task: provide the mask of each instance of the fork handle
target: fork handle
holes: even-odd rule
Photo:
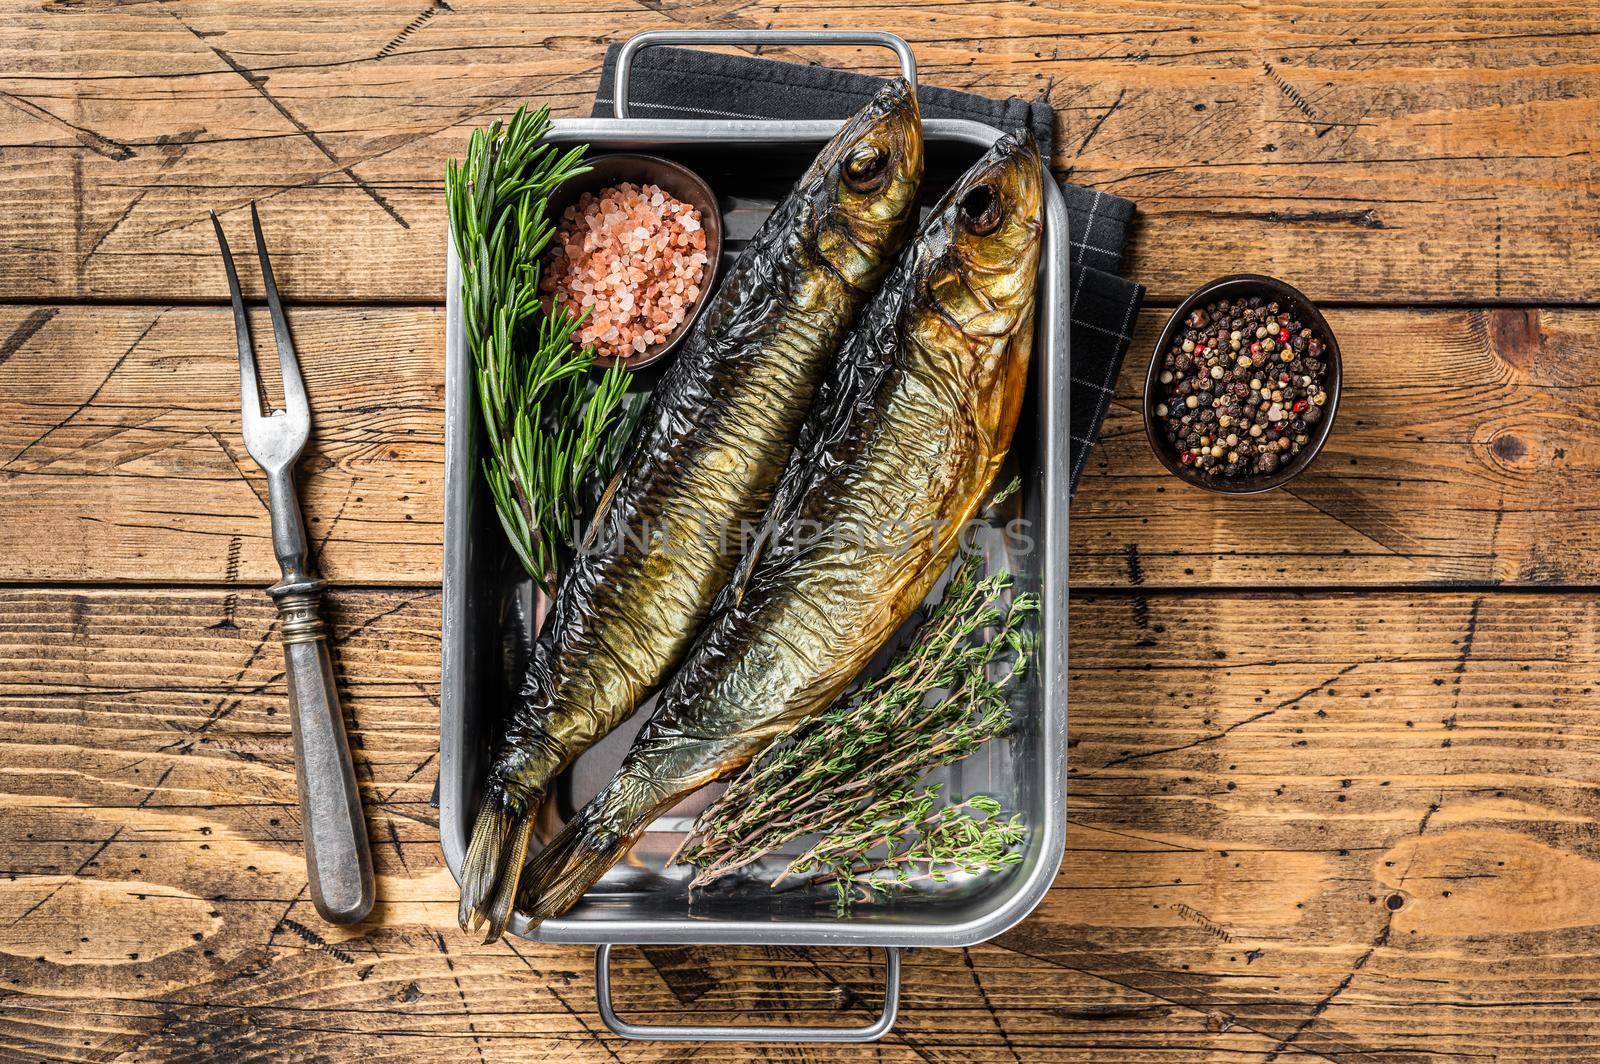
[[[317,579],[286,580],[267,591],[276,601],[280,615],[310,894],[320,916],[334,924],[353,924],[365,918],[374,904],[375,888],[367,832],[342,715],[320,602],[324,581]]]

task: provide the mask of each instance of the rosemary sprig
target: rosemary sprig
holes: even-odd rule
[[[978,579],[982,559],[972,552],[958,566],[945,593],[883,675],[820,714],[799,723],[754,762],[700,816],[679,855],[700,869],[692,885],[704,886],[796,838],[814,833],[830,837],[934,769],[961,759],[1010,727],[1009,686],[1024,672],[1034,641],[1024,624],[1038,607],[1034,596],[1020,594],[1001,604],[1013,580],[1003,571]],[[998,679],[990,678],[991,667],[1005,658],[1010,666]]]
[[[774,885],[790,875],[819,872],[814,881],[834,884],[836,912],[847,914],[857,897],[903,889],[919,881],[943,883],[953,874],[973,875],[1003,869],[1023,860],[1018,847],[1027,834],[1020,813],[1002,819],[1000,803],[988,795],[974,795],[963,802],[941,806],[938,786],[919,791],[893,790],[792,861]]]
[[[573,332],[582,320],[560,304],[546,310],[538,296],[539,260],[555,229],[546,211],[551,192],[564,181],[586,171],[581,144],[562,153],[542,140],[549,128],[548,108],[521,108],[505,125],[498,121],[472,134],[464,162],[448,161],[444,178],[451,224],[461,265],[463,317],[489,449],[482,468],[507,537],[528,575],[553,592],[564,548],[574,540],[584,482],[606,472],[632,422],[624,400],[630,374],[618,364],[590,382],[595,353],[574,343]]]

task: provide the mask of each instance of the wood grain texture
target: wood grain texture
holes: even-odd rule
[[[366,0],[247,4],[10,2],[0,15],[0,173],[10,200],[0,242],[0,290],[9,298],[224,299],[205,211],[239,224],[247,201],[264,200],[284,290],[297,299],[440,301],[443,272],[442,162],[462,152],[469,129],[531,97],[564,115],[588,113],[604,46],[644,28],[682,26],[894,29],[912,42],[928,83],[1047,100],[1060,111],[1055,166],[1078,182],[1134,198],[1144,212],[1130,266],[1159,299],[1179,298],[1208,277],[1248,267],[1302,282],[1313,296],[1353,301],[1494,300],[1546,303],[1591,299],[1600,250],[1593,219],[1597,160],[1591,131],[1600,121],[1599,15],[1588,5],[1542,2],[1467,6],[1431,1],[1247,6],[1198,0],[1139,6],[1100,0],[1001,0],[983,3],[650,1]],[[883,71],[878,54],[810,50],[788,55]]]
[[[1600,363],[1592,356],[1598,311],[1489,308],[1468,310],[1342,310],[1329,313],[1346,355],[1346,389],[1330,444],[1314,469],[1284,492],[1229,500],[1186,487],[1163,471],[1148,449],[1138,410],[1145,363],[1166,313],[1144,312],[1104,433],[1073,506],[1072,579],[1089,586],[1452,584],[1556,585],[1600,582]],[[48,582],[105,580],[266,584],[276,579],[262,477],[240,444],[231,314],[222,308],[0,307],[0,337],[13,337],[11,356],[0,367],[0,544],[16,578]],[[302,467],[303,504],[327,574],[337,583],[432,584],[441,572],[443,320],[433,308],[311,308],[290,311],[318,418],[311,453]]]
[[[1588,595],[1501,594],[1114,596],[1079,601],[1073,623],[1072,817],[1084,891],[1052,896],[1040,918],[1000,941],[1058,960],[1102,950],[1107,966],[1091,970],[1185,1003],[1208,1002],[1278,1038],[1275,1054],[1301,1051],[1354,1060],[1481,1056],[1497,1060],[1550,1060],[1589,1054],[1599,1013],[1585,997],[1593,976],[1594,921],[1580,897],[1598,869],[1593,805],[1595,601]],[[1176,935],[1204,955],[1174,949]]]
[[[1298,5],[1215,2],[711,0],[0,1],[0,753],[0,1061],[498,1061],[1283,1062],[1592,1061],[1600,1043],[1597,809],[1600,540],[1597,163],[1600,13],[1593,4],[1350,0]],[[605,44],[655,26],[891,28],[912,41],[927,83],[1047,100],[1058,110],[1056,172],[1139,202],[1127,271],[1167,307],[1211,276],[1246,268],[1282,275],[1326,302],[1345,351],[1347,388],[1327,454],[1287,492],[1219,500],[1160,473],[1137,415],[1143,367],[1166,312],[1146,310],[1073,514],[1069,833],[1062,873],[1036,914],[988,945],[908,955],[902,1020],[876,1047],[643,1046],[602,1035],[587,948],[477,943],[458,933],[430,795],[437,769],[444,224],[440,170],[475,127],[531,98],[566,116],[588,113]],[[300,480],[309,527],[328,577],[340,684],[375,848],[380,907],[353,930],[322,925],[307,898],[275,611],[258,589],[274,579],[261,477],[241,448],[230,316],[205,211],[216,207],[245,257],[248,202],[260,200],[318,417]],[[882,957],[866,950],[661,948],[621,951],[613,979],[623,1013],[650,1022],[862,1024],[879,1007]],[[886,72],[878,53],[811,49],[767,54]]]
[[[1096,595],[1074,602],[1071,810],[1067,860],[1036,916],[984,947],[910,955],[903,1022],[877,1050],[808,1049],[802,1059],[1235,1061],[1314,1056],[1342,1061],[1587,1060],[1600,1019],[1591,991],[1600,943],[1592,900],[1600,875],[1592,782],[1600,752],[1592,684],[1600,666],[1600,605],[1590,594],[1485,594],[1333,595]],[[0,887],[0,1057],[87,1060],[678,1060],[672,1049],[598,1037],[587,948],[474,944],[453,928],[454,884],[441,864],[429,794],[434,774],[438,594],[430,590],[342,593],[331,597],[343,686],[374,841],[381,905],[366,924],[344,931],[320,923],[305,896],[279,651],[268,604],[218,591],[0,591],[0,797],[8,872]],[[862,950],[655,948],[621,953],[615,983],[625,1013],[657,1021],[861,1023],[878,1004],[882,958]],[[783,1049],[705,1046],[697,1060],[800,1059]]]
[[[265,477],[244,448],[239,428],[239,382],[231,312],[224,308],[149,308],[0,307],[0,333],[10,351],[0,366],[0,540],[13,580],[82,581],[244,582],[265,587],[279,578],[272,550]],[[336,583],[429,583],[440,579],[443,502],[443,315],[434,310],[293,308],[289,314],[313,405],[313,438],[298,475],[303,512],[325,576]],[[270,323],[262,313],[252,329],[268,393],[281,396]]]
[[[1075,584],[1181,586],[1200,584],[1255,588],[1402,584],[1593,585],[1600,576],[1599,457],[1591,434],[1600,422],[1600,362],[1593,357],[1600,313],[1501,307],[1443,311],[1332,311],[1327,316],[1344,352],[1344,388],[1330,441],[1311,468],[1281,491],[1227,499],[1187,486],[1166,472],[1151,452],[1141,419],[1145,369],[1168,314],[1148,311],[1141,318],[1105,427],[1073,503],[1072,576]]]

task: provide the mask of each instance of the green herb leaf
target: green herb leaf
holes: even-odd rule
[[[1039,607],[1035,596],[1011,593],[1011,576],[1003,570],[980,578],[982,557],[971,551],[958,563],[939,603],[926,613],[915,634],[879,677],[778,737],[699,817],[679,856],[700,869],[692,885],[700,887],[808,834],[823,837],[779,877],[818,871],[835,880],[846,908],[857,888],[882,893],[883,884],[858,882],[881,870],[930,859],[961,862],[956,870],[1000,867],[1007,838],[1024,834],[1019,820],[1000,822],[1000,803],[981,794],[940,812],[937,788],[909,790],[930,771],[963,758],[1012,726],[1010,698],[1016,680],[1024,674],[1035,643],[1025,624]],[[957,816],[934,838],[926,835],[951,810],[971,809],[984,819]],[[968,844],[955,845],[958,833],[967,832]]]
[[[508,123],[497,122],[472,134],[464,161],[447,161],[445,179],[448,212],[461,268],[461,305],[488,447],[482,468],[508,541],[528,575],[552,593],[581,515],[584,485],[609,473],[635,423],[639,407],[626,401],[629,372],[618,364],[593,379],[594,350],[577,346],[572,337],[581,319],[559,303],[547,310],[539,296],[539,260],[555,231],[547,212],[549,194],[565,180],[587,171],[581,145],[561,152],[543,140],[549,128],[548,108],[521,107]]]

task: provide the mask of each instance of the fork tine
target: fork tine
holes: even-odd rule
[[[307,396],[285,313],[282,308],[256,206],[252,201],[251,206],[252,224],[279,355],[286,410],[291,416],[302,417],[308,412]]]
[[[246,428],[262,416],[263,410],[249,326],[235,265],[224,232],[214,211],[210,215],[220,247],[225,266],[235,320],[240,369],[242,410]]]

